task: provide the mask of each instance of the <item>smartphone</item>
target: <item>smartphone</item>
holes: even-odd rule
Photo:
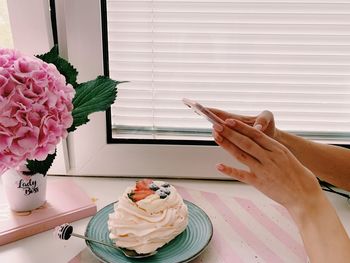
[[[186,98],[183,98],[182,100],[185,105],[186,105],[193,110],[199,115],[203,116],[204,117],[209,121],[214,124],[224,124],[224,121],[216,115],[206,108],[197,102]]]

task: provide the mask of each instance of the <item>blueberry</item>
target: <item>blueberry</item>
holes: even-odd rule
[[[149,189],[155,191],[156,191],[160,188],[154,183],[152,183],[149,185]]]
[[[170,184],[168,183],[163,183],[165,184],[160,185],[165,188],[170,187]]]
[[[160,199],[165,199],[168,195],[161,189],[157,190],[156,192],[160,197]]]
[[[167,188],[162,188],[161,190],[168,195],[170,195],[171,191]]]
[[[168,195],[166,193],[162,192],[159,194],[160,198],[161,199],[165,199]]]

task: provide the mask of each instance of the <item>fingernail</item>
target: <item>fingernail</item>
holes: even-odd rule
[[[217,132],[222,132],[223,130],[223,126],[218,124],[214,124],[213,126],[214,130],[219,131]]]
[[[216,166],[219,171],[224,171],[225,168],[223,164],[217,164]]]
[[[261,124],[258,124],[254,125],[254,128],[258,130],[261,130],[262,129],[262,125]]]
[[[231,119],[227,120],[226,119],[226,124],[232,127],[234,127],[236,125],[236,121]]]

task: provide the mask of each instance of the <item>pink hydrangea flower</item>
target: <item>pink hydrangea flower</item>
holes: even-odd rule
[[[42,160],[46,159],[47,155],[54,153],[56,146],[62,138],[66,138],[68,133],[67,130],[72,124],[73,120],[71,113],[73,109],[72,99],[76,93],[71,85],[66,83],[65,77],[61,74],[53,64],[48,64],[35,57],[22,55],[21,53],[15,50],[5,49],[0,49],[0,173],[9,168],[14,168],[25,163],[26,160]]]

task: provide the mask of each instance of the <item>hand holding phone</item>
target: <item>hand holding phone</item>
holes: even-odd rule
[[[183,98],[183,103],[193,110],[198,114],[204,117],[213,124],[224,124],[224,121],[216,115],[214,114],[209,110],[197,102],[186,98]]]

